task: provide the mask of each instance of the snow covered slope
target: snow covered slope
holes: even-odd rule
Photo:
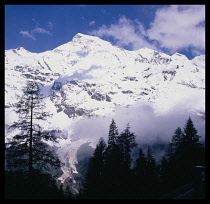
[[[32,53],[26,50],[22,47],[5,51],[5,126],[12,124],[16,119],[13,109],[13,105],[17,100],[16,96],[21,95],[21,89],[28,79],[36,77],[42,85],[42,92],[46,97],[47,110],[53,113],[53,117],[48,120],[44,125],[44,129],[57,130],[63,131],[60,141],[58,153],[61,159],[66,165],[62,169],[64,173],[60,178],[62,182],[70,176],[72,178],[77,172],[75,164],[77,163],[76,156],[77,151],[80,146],[85,143],[91,141],[91,138],[82,138],[81,135],[76,135],[72,127],[79,121],[86,119],[94,120],[101,117],[105,117],[116,114],[119,109],[123,107],[132,107],[140,103],[149,103],[153,108],[156,115],[166,114],[172,110],[176,109],[177,105],[184,104],[186,109],[194,114],[205,116],[205,56],[199,56],[189,60],[186,56],[176,53],[171,56],[148,48],[144,48],[134,51],[125,50],[99,38],[78,33],[71,41],[52,50],[41,53]],[[9,137],[12,135],[5,135]]]

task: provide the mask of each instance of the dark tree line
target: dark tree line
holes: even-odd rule
[[[158,198],[163,195],[168,193],[178,187],[190,183],[194,180],[194,166],[205,166],[204,147],[201,142],[190,116],[183,129],[179,127],[175,130],[165,155],[157,163],[150,145],[145,152],[139,147],[138,157],[135,161],[131,155],[133,149],[137,148],[136,135],[130,131],[130,126],[127,124],[124,131],[119,134],[117,126],[114,120],[112,120],[109,129],[108,139],[107,143],[103,138],[100,138],[92,157],[90,158],[86,176],[84,180],[83,188],[78,196],[72,196],[69,186],[64,193],[62,185],[58,185],[56,179],[50,172],[60,168],[62,164],[53,150],[46,142],[57,143],[57,139],[50,131],[46,131],[42,129],[40,121],[45,121],[50,114],[44,111],[45,107],[44,98],[40,93],[39,84],[34,80],[31,80],[24,89],[24,94],[16,105],[16,111],[20,119],[10,126],[9,130],[17,129],[18,133],[5,143],[5,198],[12,199],[16,198],[25,199],[43,199],[52,199],[93,198],[97,199],[111,198],[122,199],[126,198],[135,199],[145,199]]]
[[[54,144],[57,143],[56,137],[48,131],[44,131],[40,125],[41,121],[46,120],[50,115],[48,112],[44,111],[45,107],[44,98],[40,92],[40,87],[36,80],[27,81],[27,86],[24,88],[22,97],[19,98],[19,101],[16,105],[16,112],[19,116],[19,120],[15,122],[9,127],[9,131],[18,130],[18,133],[5,143],[5,198],[12,199],[18,198],[22,199],[31,198],[63,198],[64,196],[63,190],[58,186],[55,177],[49,173],[53,169],[58,169],[62,164],[53,150],[46,142],[50,142]]]
[[[167,150],[164,156],[157,162],[155,158],[151,147],[149,145],[145,153],[140,146],[138,157],[135,161],[132,160],[131,153],[132,149],[138,146],[135,140],[135,134],[130,131],[130,127],[128,123],[123,133],[119,134],[115,121],[113,119],[110,125],[107,145],[103,138],[100,139],[90,160],[84,184],[84,188],[80,198],[101,199],[127,199],[153,199],[158,198],[183,185],[193,183],[195,179],[194,168],[196,166],[205,166],[204,155],[204,148],[199,140],[200,136],[197,135],[197,131],[190,116],[182,130],[179,126],[175,131]],[[199,194],[198,198],[205,196]]]

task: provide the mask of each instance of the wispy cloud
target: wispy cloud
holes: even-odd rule
[[[34,20],[36,19],[32,19],[32,21],[36,24],[34,29],[30,30],[31,31],[25,30],[23,30],[19,32],[23,37],[25,37],[29,38],[33,40],[37,40],[36,39],[37,34],[46,34],[52,36],[52,33],[49,31],[45,29],[40,27],[37,21]],[[48,27],[49,27],[51,31],[53,27],[53,26],[52,22],[49,21],[48,23]]]
[[[24,37],[30,38],[34,40],[35,40],[35,38],[32,34],[31,35],[29,31],[20,31],[20,34]]]
[[[38,27],[34,29],[33,28],[32,33],[36,34],[35,33],[45,34],[52,35],[51,32],[39,27]]]
[[[95,21],[92,21],[88,24],[91,26],[95,24]]]
[[[107,142],[108,136],[109,126],[113,117],[118,127],[119,134],[124,130],[127,123],[130,123],[131,131],[135,133],[138,144],[150,144],[158,142],[170,142],[172,136],[176,128],[179,127],[183,128],[189,116],[191,117],[197,130],[199,135],[202,136],[201,140],[205,139],[205,121],[200,119],[199,116],[193,115],[191,113],[190,108],[180,101],[179,103],[170,109],[167,113],[157,114],[155,110],[154,105],[149,103],[138,103],[130,107],[129,109],[125,107],[117,110],[115,114],[105,117],[99,117],[95,120],[86,119],[75,122],[71,128],[74,133],[75,139],[79,139],[80,138],[89,140],[93,145],[97,144],[100,137],[103,137]],[[190,101],[196,97],[192,96],[186,99]],[[141,117],[138,116],[141,115]]]
[[[116,24],[107,25],[103,25],[97,29],[88,33],[100,37],[112,37],[115,41],[117,45],[122,47],[129,46],[134,50],[144,47],[152,48],[157,50],[166,49],[171,53],[177,52],[183,49],[190,49],[191,53],[196,55],[199,54],[203,54],[205,50],[205,5],[169,5],[161,8],[157,10],[154,19],[150,24],[148,29],[145,28],[143,23],[138,19],[134,20],[129,19],[124,16],[121,16]]]
[[[109,15],[110,13],[103,9],[101,11],[102,14]]]
[[[53,22],[51,21],[49,21],[47,25],[50,30],[52,30],[54,26]]]

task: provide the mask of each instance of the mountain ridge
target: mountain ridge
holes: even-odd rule
[[[68,177],[73,179],[78,172],[76,166],[77,161],[76,156],[78,148],[83,144],[88,143],[94,147],[95,139],[78,134],[73,127],[76,127],[81,121],[96,120],[102,120],[99,118],[113,117],[117,117],[118,111],[131,109],[141,104],[149,104],[157,117],[178,110],[182,110],[179,112],[188,112],[194,115],[205,117],[205,56],[198,56],[190,60],[182,54],[176,53],[171,56],[148,48],[144,48],[134,51],[125,50],[116,46],[95,36],[90,36],[78,33],[71,41],[55,48],[41,53],[32,53],[26,50],[22,47],[5,51],[5,126],[12,124],[17,118],[14,112],[14,105],[17,100],[16,96],[20,96],[23,92],[21,91],[27,80],[31,80],[35,77],[41,85],[41,90],[45,97],[47,108],[53,115],[46,123],[42,124],[46,129],[53,130],[57,130],[61,129],[62,133],[59,140],[58,155],[65,164],[62,168],[63,174],[59,179],[63,184]],[[13,136],[6,132],[8,138]]]

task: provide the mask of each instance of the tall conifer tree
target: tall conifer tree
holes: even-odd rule
[[[122,165],[121,158],[120,149],[117,142],[118,140],[119,135],[118,133],[118,129],[114,120],[113,118],[112,120],[109,129],[108,140],[108,144],[105,153],[105,158],[104,177],[104,184],[106,191],[106,193],[107,197],[111,198],[117,196],[119,193],[120,186],[119,182],[121,175],[120,177],[120,172],[122,169]]]
[[[203,159],[201,142],[199,140],[200,136],[197,134],[198,132],[193,123],[192,119],[189,117],[184,127],[184,132],[182,140],[182,162],[181,164],[183,168],[183,174],[184,179],[189,180],[191,179],[193,172],[193,166],[199,165],[203,165],[202,163]]]
[[[132,159],[131,156],[131,152],[133,148],[137,146],[137,144],[135,140],[136,137],[134,133],[130,132],[130,128],[129,124],[127,124],[126,129],[120,135],[117,139],[118,139],[117,142],[119,146],[121,152],[122,158],[121,157],[122,164],[127,171],[129,171],[131,166]]]
[[[103,195],[105,190],[103,187],[104,179],[104,172],[105,154],[106,146],[107,146],[103,138],[100,138],[98,144],[97,144],[92,157],[90,159],[89,166],[88,164],[88,169],[85,180],[85,195],[89,198],[101,198]]]
[[[20,132],[11,139],[6,143],[5,155],[6,157],[6,170],[13,171],[18,171],[25,172],[29,177],[29,182],[31,182],[33,174],[37,172],[37,170],[41,171],[45,170],[46,172],[52,167],[59,168],[61,165],[60,161],[57,156],[54,152],[46,142],[57,143],[56,137],[48,131],[44,131],[41,126],[39,121],[45,120],[51,115],[43,109],[45,108],[44,97],[40,93],[39,84],[35,81],[37,80],[27,81],[27,86],[23,89],[23,94],[19,101],[16,105],[16,112],[19,116],[19,120],[13,123],[10,127],[10,131],[16,129]]]

